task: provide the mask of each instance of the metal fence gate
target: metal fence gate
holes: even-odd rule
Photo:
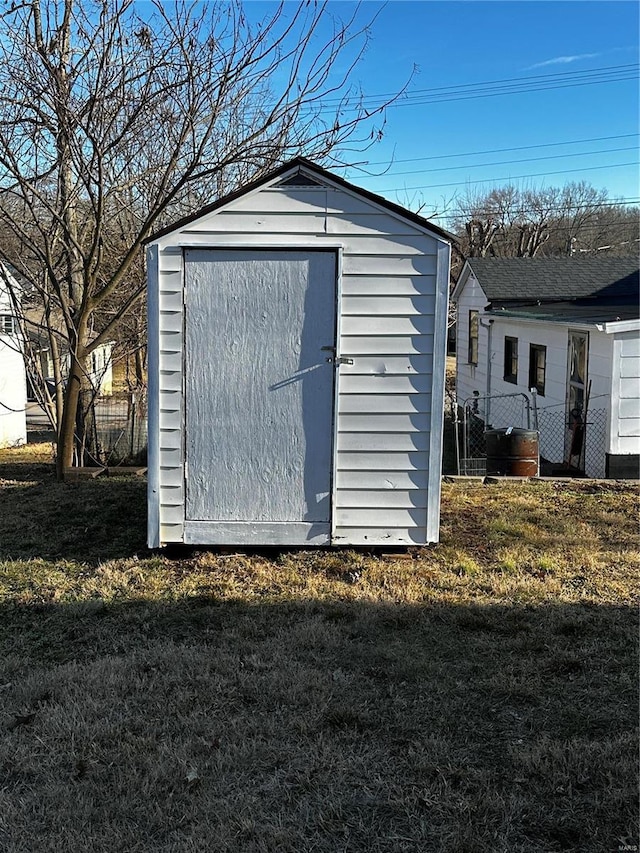
[[[564,407],[538,408],[537,413],[542,473],[546,475],[574,475],[601,478],[606,477],[606,455],[608,423],[610,414],[607,409],[590,409],[581,416],[579,422],[569,420]]]

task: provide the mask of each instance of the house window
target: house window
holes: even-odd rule
[[[504,380],[517,385],[518,361],[518,339],[514,337],[505,336],[504,341]]]
[[[546,347],[538,344],[531,344],[529,355],[529,388],[536,389],[537,393],[544,396],[545,390],[546,352]]]
[[[9,314],[4,315],[0,315],[0,334],[7,335],[15,335],[15,324],[14,317]]]
[[[468,353],[468,363],[474,365],[478,365],[478,347],[479,325],[479,313],[476,309],[469,311],[469,330]]]

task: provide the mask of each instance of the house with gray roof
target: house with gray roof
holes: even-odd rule
[[[483,418],[483,401],[505,401],[514,395],[525,394],[539,414],[541,458],[557,470],[591,476],[638,477],[640,462],[640,347],[639,264],[637,258],[591,256],[552,258],[468,258],[452,294],[457,310],[456,393],[460,407],[475,401],[475,413]],[[498,426],[488,414],[485,426]]]

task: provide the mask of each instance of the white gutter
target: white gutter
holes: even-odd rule
[[[640,319],[629,319],[631,320],[617,321],[613,321],[595,324],[596,328],[606,334],[611,334],[629,331],[640,331]]]

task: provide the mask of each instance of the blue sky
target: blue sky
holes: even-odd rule
[[[440,209],[469,187],[480,190],[512,182],[522,186],[561,186],[570,181],[584,180],[599,188],[606,187],[612,197],[640,198],[638,175],[638,61],[639,5],[633,2],[410,2],[393,0],[385,5],[365,2],[362,12],[366,15],[381,9],[372,30],[372,42],[365,59],[354,76],[368,96],[389,92],[401,85],[415,63],[418,67],[406,100],[388,110],[384,140],[366,153],[374,171],[384,169],[383,163],[395,158],[387,175],[369,178],[354,168],[344,173],[349,180],[415,209],[424,203],[424,213]],[[513,94],[461,99],[464,93],[488,94],[496,84],[490,81],[505,81],[517,91]],[[353,4],[336,1],[329,5],[334,14],[347,15]],[[451,86],[444,99],[432,90]],[[542,91],[526,90],[544,86]]]
[[[364,58],[353,73],[352,80],[375,105],[386,94],[399,91],[417,67],[405,97],[388,109],[383,139],[356,159],[366,166],[341,171],[348,180],[426,215],[441,215],[454,204],[456,198],[470,191],[481,193],[512,182],[521,188],[562,186],[571,181],[585,181],[597,188],[606,188],[611,198],[640,202],[638,150],[640,120],[638,74],[640,22],[638,1],[527,0],[445,0],[363,0],[357,13],[361,24],[373,19],[370,44]],[[350,0],[329,0],[324,34],[318,32],[314,43],[320,47],[331,28],[331,17],[350,19],[358,5]],[[255,24],[278,6],[276,0],[243,0],[247,16]],[[286,0],[285,11],[291,17],[299,7],[299,0]],[[137,0],[138,9],[150,4]]]

